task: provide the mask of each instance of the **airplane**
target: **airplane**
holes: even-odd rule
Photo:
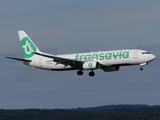
[[[122,66],[139,65],[139,70],[142,71],[144,66],[148,65],[149,62],[153,61],[156,57],[156,56],[147,51],[138,49],[126,49],[107,51],[103,51],[82,53],[69,54],[59,55],[53,55],[42,52],[38,49],[38,48],[26,33],[22,30],[21,29],[18,33],[23,52],[24,58],[6,57],[7,58],[15,60],[22,61],[24,65],[30,66],[35,68],[39,68],[41,69],[57,71],[72,70],[77,70],[77,74],[79,75],[83,75],[83,71],[85,70],[89,70],[89,76],[93,76],[95,75],[94,70],[98,69],[102,69],[105,72],[109,72],[118,71],[120,68]]]

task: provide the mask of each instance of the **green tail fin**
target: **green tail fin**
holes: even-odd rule
[[[38,48],[29,37],[25,32],[21,30],[22,31],[18,31],[19,39],[20,37],[20,42],[22,46],[22,49],[24,56],[25,59],[29,59],[33,57],[34,56],[33,52],[40,52]]]

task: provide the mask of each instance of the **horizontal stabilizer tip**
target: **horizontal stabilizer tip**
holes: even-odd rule
[[[23,59],[21,58],[9,57],[4,57],[6,58],[16,60],[26,62],[31,62],[32,60]]]

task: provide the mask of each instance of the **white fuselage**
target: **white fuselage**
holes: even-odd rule
[[[72,54],[58,55],[55,56],[60,57],[74,60],[87,61],[96,61],[105,66],[119,66],[136,65],[140,65],[144,63],[148,64],[151,61],[155,59],[155,56],[146,51],[137,49],[126,49],[122,50],[104,51],[95,52],[81,53]],[[70,65],[65,66],[65,65],[58,63],[53,61],[53,59],[47,57],[36,55],[34,55],[32,61],[33,62],[27,63],[29,62],[24,62],[24,64],[34,67],[43,69],[52,70],[72,70]]]

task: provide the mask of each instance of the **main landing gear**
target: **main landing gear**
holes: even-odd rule
[[[78,70],[80,71],[77,71],[77,75],[83,75],[83,71],[82,70]],[[96,74],[93,72],[93,69],[90,73],[89,71],[89,76],[93,76],[92,77]]]
[[[96,74],[93,72],[93,69],[90,73],[89,71],[89,76],[93,76],[92,77]]]
[[[78,70],[80,71],[77,71],[78,76],[79,75],[83,75],[83,71],[82,70]]]

